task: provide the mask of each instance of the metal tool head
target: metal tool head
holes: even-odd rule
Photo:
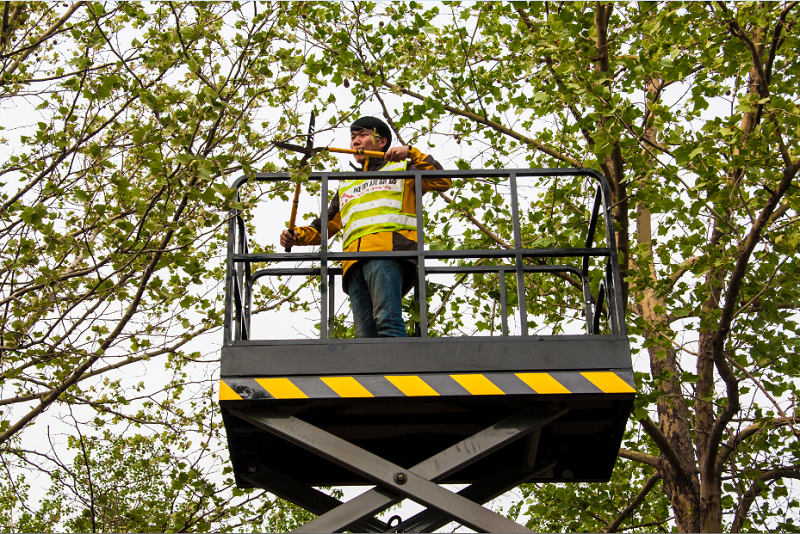
[[[314,152],[313,145],[313,139],[315,128],[315,112],[313,109],[310,117],[307,138],[304,155],[299,166],[303,167],[307,164]]]
[[[278,141],[274,141],[273,145],[279,148],[296,152],[309,156],[314,154],[314,150],[308,150],[304,147],[297,145],[289,143]]]
[[[306,143],[305,147],[290,143],[279,141],[274,141],[273,145],[280,148],[303,154],[304,156],[300,164],[301,167],[306,164],[313,154],[320,152],[325,149],[321,148],[317,149],[313,148],[313,138],[315,131],[315,112],[312,111],[309,124]]]
[[[312,110],[309,123],[308,134],[306,145],[306,150],[310,152],[313,150],[313,137],[315,129],[315,111]]]

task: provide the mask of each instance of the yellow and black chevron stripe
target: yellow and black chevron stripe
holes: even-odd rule
[[[631,371],[616,372],[612,371],[562,371],[545,373],[522,372],[518,373],[490,373],[399,375],[320,376],[253,378],[223,378],[220,382],[219,401],[241,400],[402,397],[498,395],[616,393],[636,393]]]

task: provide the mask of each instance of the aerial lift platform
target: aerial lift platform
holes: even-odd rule
[[[608,184],[602,174],[586,168],[391,172],[391,177],[416,179],[418,249],[411,252],[336,253],[328,250],[327,207],[322,201],[321,247],[318,252],[249,254],[242,210],[231,210],[229,222],[224,334],[221,362],[220,400],[237,486],[264,488],[320,516],[297,532],[431,532],[453,521],[482,532],[529,532],[523,527],[481,505],[524,482],[602,482],[610,479],[635,393],[630,351],[624,320],[621,284]],[[329,339],[334,317],[334,286],[342,271],[331,262],[357,259],[414,257],[418,265],[417,295],[420,309],[417,337],[387,339]],[[426,250],[423,228],[422,180],[435,177],[507,179],[513,218],[513,248],[481,250]],[[596,190],[583,248],[531,249],[521,247],[517,183],[535,177],[566,177],[595,180]],[[502,336],[441,338],[427,336],[426,282],[427,274],[498,272]],[[252,285],[263,276],[318,276],[321,314],[319,339],[264,340],[249,328]],[[586,334],[580,335],[537,335],[528,333],[525,287],[525,273],[568,273],[582,282]],[[375,516],[407,497],[427,509],[397,524],[388,524]],[[505,274],[516,276],[519,335],[509,334]],[[375,485],[374,489],[344,503],[318,490],[318,486]],[[315,173],[309,179],[320,181],[322,199],[327,199],[330,183],[353,179],[353,173]],[[475,259],[494,258],[501,265],[431,265],[436,260]],[[288,174],[258,174],[235,181],[237,190],[249,180],[268,182],[291,180]],[[364,173],[358,179],[386,179],[388,173]],[[592,291],[593,270],[602,269],[599,286]],[[440,484],[467,484],[456,494]],[[267,262],[267,268],[253,271],[252,264]],[[283,267],[289,262],[301,263],[302,267]]]

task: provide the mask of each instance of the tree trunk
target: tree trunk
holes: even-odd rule
[[[696,512],[699,502],[700,490],[689,421],[689,412],[680,386],[681,382],[677,372],[677,353],[671,342],[672,333],[664,299],[656,292],[657,276],[653,254],[651,212],[645,203],[638,203],[637,208],[637,243],[645,246],[645,256],[637,263],[649,280],[637,301],[640,314],[647,325],[643,334],[648,343],[652,377],[664,377],[659,386],[660,397],[657,402],[659,427],[675,453],[681,466],[674,465],[666,459],[662,451],[657,467],[663,479],[663,488],[672,505],[679,530],[683,532],[696,532],[700,524]],[[657,74],[651,73],[646,79],[646,99],[648,106],[655,104],[659,98],[662,81]],[[654,145],[657,141],[657,131],[651,116],[646,113],[643,136]],[[655,6],[650,3],[640,3],[640,10],[645,15]],[[640,186],[647,187],[642,178]],[[657,164],[651,160],[651,165]]]

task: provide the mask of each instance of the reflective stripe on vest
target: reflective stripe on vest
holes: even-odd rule
[[[343,183],[339,190],[340,202],[340,211],[344,232],[344,248],[357,239],[366,235],[385,231],[416,230],[416,215],[401,212],[404,193],[405,179],[382,178],[366,180],[351,180]],[[386,164],[380,171],[407,171],[407,161]]]

